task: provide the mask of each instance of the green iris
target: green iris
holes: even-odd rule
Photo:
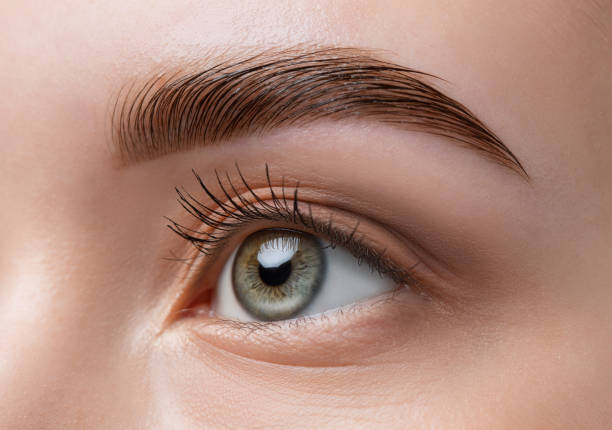
[[[315,237],[306,233],[285,229],[267,229],[255,233],[246,238],[237,252],[232,273],[234,291],[239,302],[250,314],[262,320],[271,321],[292,318],[310,304],[316,295],[324,278],[325,266],[324,254],[320,241]]]

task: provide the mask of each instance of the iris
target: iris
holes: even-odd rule
[[[319,290],[325,275],[325,259],[321,242],[315,236],[299,231],[287,229],[266,229],[254,233],[245,239],[237,252],[232,272],[233,287],[237,298],[242,307],[253,316],[262,320],[271,321],[291,318],[307,307],[313,300]]]

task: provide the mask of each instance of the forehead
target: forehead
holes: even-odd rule
[[[294,46],[301,43],[376,48],[384,49],[411,66],[450,76],[446,69],[477,69],[501,63],[509,65],[508,58],[531,56],[541,58],[564,52],[583,52],[603,47],[610,38],[611,1],[512,0],[501,2],[481,0],[447,1],[402,0],[381,2],[346,0],[330,2],[295,0],[280,4],[275,0],[245,1],[205,1],[179,0],[155,2],[132,1],[90,2],[67,1],[47,2],[5,2],[0,8],[0,22],[6,35],[0,43],[4,58],[24,59],[30,65],[29,70],[37,73],[41,66],[86,72],[90,75],[114,73],[141,73],[157,63],[197,59],[240,47],[247,48]]]
[[[2,6],[3,28],[16,37],[4,39],[5,48],[54,48],[48,54],[56,53],[138,58],[142,61],[180,56],[203,55],[210,49],[221,50],[237,46],[269,46],[317,43],[379,47],[404,55],[415,61],[433,51],[443,55],[456,51],[466,55],[470,48],[539,45],[536,41],[547,40],[550,48],[576,38],[592,43],[604,41],[610,16],[610,2],[604,1],[510,0],[502,3],[483,0],[445,1],[408,0],[379,2],[346,0],[330,2],[317,2],[297,0],[280,4],[275,0],[243,1],[199,1],[179,0],[155,2],[86,2],[70,1],[48,2],[7,2]]]
[[[5,37],[0,41],[2,58],[11,58],[4,73],[18,77],[40,78],[40,69],[50,74],[57,71],[59,83],[71,80],[73,85],[87,85],[94,80],[98,83],[128,75],[141,75],[160,63],[188,61],[237,49],[295,46],[302,43],[384,49],[392,58],[417,69],[428,71],[453,80],[465,70],[470,74],[504,68],[504,74],[522,72],[508,69],[514,64],[544,63],[563,52],[565,58],[605,47],[610,38],[611,1],[512,0],[501,2],[481,0],[442,1],[404,0],[380,2],[348,0],[329,2],[297,0],[280,4],[275,0],[245,1],[208,1],[178,0],[154,2],[132,1],[89,2],[69,1],[43,2],[39,1],[5,2],[0,6],[0,19]],[[564,66],[576,64],[574,58]]]
[[[67,131],[75,127],[75,119],[83,115],[79,123],[89,123],[88,132],[97,134],[87,141],[99,141],[104,127],[100,120],[119,87],[131,78],[150,74],[160,66],[177,65],[244,51],[312,44],[380,49],[386,59],[445,78],[449,83],[451,95],[465,101],[494,126],[504,127],[503,119],[494,120],[486,108],[479,112],[479,106],[488,106],[491,100],[504,100],[504,114],[508,121],[527,103],[540,106],[543,111],[566,103],[568,84],[584,81],[584,65],[601,68],[601,62],[610,65],[610,2],[582,1],[573,2],[512,0],[500,2],[482,0],[460,1],[348,1],[320,2],[298,0],[282,3],[273,0],[251,1],[196,1],[181,0],[154,2],[59,2],[5,2],[0,8],[0,24],[5,35],[0,42],[1,57],[7,60],[1,70],[3,98],[0,114],[22,118],[33,115],[49,119],[50,124],[39,122],[41,132],[61,126]],[[20,135],[38,132],[35,126],[32,130],[19,130]],[[42,111],[45,105],[57,107],[52,113]],[[79,146],[84,139],[80,132]]]

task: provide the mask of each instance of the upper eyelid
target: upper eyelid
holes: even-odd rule
[[[228,201],[224,202],[215,195],[204,182],[195,170],[192,171],[198,183],[207,196],[214,202],[222,213],[201,203],[189,193],[176,188],[179,203],[193,216],[208,225],[218,230],[222,230],[229,225],[225,221],[226,217],[237,220],[245,218],[252,218],[256,216],[265,219],[275,212],[282,216],[291,214],[286,196],[284,176],[282,183],[282,200],[276,198],[270,176],[268,165],[265,166],[267,185],[273,198],[274,206],[270,205],[255,192],[245,179],[237,163],[236,168],[242,183],[248,192],[262,208],[270,212],[264,213],[255,205],[249,203],[237,189],[226,171],[227,185],[224,185],[216,169],[215,174],[220,189]],[[206,242],[206,238],[189,237],[191,233],[201,233],[185,227],[168,218],[171,223],[168,227],[181,236],[187,239]],[[296,205],[299,183],[297,183],[294,192],[293,217],[295,222],[295,212],[299,209]],[[217,241],[208,233],[208,240]],[[228,188],[230,188],[234,196],[230,195]],[[283,202],[279,207],[278,201]],[[241,204],[237,203],[235,199],[239,200]],[[204,247],[202,252],[207,253]],[[300,215],[301,221],[305,219]],[[201,210],[195,206],[200,206]]]
[[[209,207],[203,204],[189,193],[177,188],[178,201],[193,217],[217,230],[226,230],[226,227],[232,228],[236,223],[227,223],[227,219],[238,221],[252,219],[285,220],[295,223],[299,219],[305,227],[315,228],[310,206],[308,205],[309,214],[307,218],[298,207],[298,198],[299,181],[294,184],[291,205],[286,196],[286,184],[284,176],[282,179],[280,197],[275,193],[267,164],[265,168],[266,176],[266,189],[272,197],[273,205],[271,205],[252,189],[244,177],[237,163],[236,169],[247,194],[253,198],[255,202],[249,202],[236,188],[227,171],[226,174],[227,184],[223,184],[217,171],[215,173],[219,187],[226,198],[226,202],[222,201],[209,188],[197,173],[193,171],[198,183],[208,198],[210,198],[221,211]],[[168,218],[169,223],[168,227],[176,233],[193,242],[205,244],[219,242],[212,233],[204,233],[188,228]],[[208,251],[205,246],[199,249],[207,255]],[[204,235],[196,238],[190,233]],[[231,190],[233,197],[228,190],[228,186]],[[236,198],[240,203],[236,202]]]
[[[320,48],[314,49],[295,48],[287,50],[269,51],[241,60],[223,62],[196,72],[174,72],[157,75],[138,90],[129,90],[118,97],[111,118],[112,134],[121,161],[124,165],[196,146],[228,141],[235,137],[250,134],[259,134],[281,126],[300,125],[321,119],[364,118],[399,127],[442,135],[469,147],[526,177],[526,172],[518,159],[500,139],[465,106],[426,82],[432,75],[378,59],[368,50],[351,48]],[[227,103],[232,103],[232,109],[223,110]]]
[[[193,210],[188,212],[200,222],[209,226],[212,231],[202,231],[186,227],[168,218],[171,223],[167,226],[180,236],[189,241],[202,253],[216,260],[220,250],[239,228],[244,227],[245,222],[266,220],[304,227],[312,233],[323,235],[333,246],[337,244],[347,247],[354,256],[367,262],[372,269],[389,276],[396,282],[409,284],[413,288],[420,287],[415,275],[417,266],[423,262],[418,259],[411,267],[402,267],[385,254],[387,250],[374,248],[362,233],[357,237],[358,228],[362,224],[359,219],[349,227],[338,229],[332,221],[331,217],[323,223],[313,215],[311,203],[306,203],[308,213],[304,213],[299,204],[300,199],[298,194],[299,182],[295,183],[291,202],[286,198],[284,177],[282,183],[280,198],[275,194],[273,183],[270,177],[268,166],[266,165],[266,185],[261,189],[269,191],[270,196],[276,195],[276,200],[272,206],[267,199],[262,199],[248,183],[237,165],[236,169],[242,183],[254,200],[250,202],[243,199],[228,175],[227,179],[228,183],[224,185],[219,179],[219,175],[215,172],[223,195],[229,194],[224,188],[229,186],[243,205],[236,211],[231,211],[230,204],[219,200],[194,170],[198,182],[212,200],[230,209],[224,214],[215,212],[221,216],[217,219],[209,216],[215,210],[204,205],[188,193],[184,194],[177,190],[181,204]],[[203,211],[197,210],[196,205],[202,206]],[[220,230],[225,233],[219,235],[215,235]],[[229,200],[236,198],[229,195]]]

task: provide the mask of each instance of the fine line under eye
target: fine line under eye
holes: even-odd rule
[[[335,224],[331,210],[327,219],[323,220],[313,215],[312,204],[300,202],[298,180],[291,188],[287,184],[283,176],[280,181],[280,190],[274,186],[268,165],[265,165],[265,187],[261,190],[270,195],[263,199],[249,183],[236,163],[235,167],[239,178],[238,185],[233,182],[228,171],[222,176],[215,169],[215,179],[221,193],[215,194],[196,171],[192,170],[197,182],[212,205],[203,203],[190,193],[181,188],[176,188],[177,200],[182,207],[202,225],[203,229],[193,229],[168,218],[170,229],[184,239],[188,241],[203,255],[212,257],[216,256],[232,237],[238,234],[251,223],[268,222],[306,230],[313,234],[322,236],[331,248],[341,246],[347,249],[357,260],[359,264],[365,263],[374,271],[393,280],[399,285],[419,286],[414,276],[414,270],[418,263],[408,268],[403,268],[394,263],[386,254],[386,249],[376,249],[369,245],[363,234],[358,234],[360,220],[356,219],[351,228],[340,228]]]

